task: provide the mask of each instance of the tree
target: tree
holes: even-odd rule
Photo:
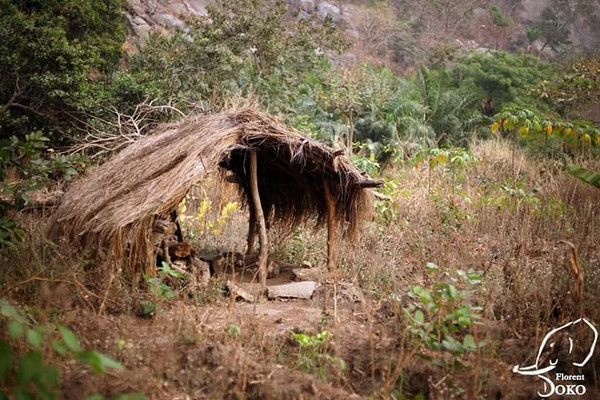
[[[540,50],[543,51],[549,45],[553,50],[558,51],[561,45],[569,43],[569,38],[570,32],[567,26],[573,20],[573,16],[564,15],[551,7],[547,7],[542,13],[536,27],[540,31],[540,36],[544,37],[545,41]]]
[[[533,90],[533,93],[537,95],[539,98],[549,102],[558,111],[565,117],[589,119],[593,120],[597,123],[600,122],[600,118],[597,105],[600,100],[600,81],[598,78],[600,74],[600,57],[591,57],[578,60],[561,69],[558,79],[541,81]]]
[[[465,26],[465,22],[473,15],[472,11],[477,7],[484,7],[489,1],[473,0],[427,0],[418,2],[418,6],[421,12],[427,15],[431,21],[435,24],[436,31],[439,32],[440,38],[446,38],[450,35],[453,35]]]
[[[189,20],[189,30],[168,36],[152,35],[138,54],[131,57],[131,72],[140,83],[157,86],[165,98],[177,97],[195,100],[207,99],[212,96],[223,97],[233,93],[256,91],[260,93],[275,96],[277,92],[282,90],[281,84],[293,84],[280,78],[284,77],[293,80],[294,76],[303,76],[319,62],[324,48],[341,49],[346,45],[335,26],[327,21],[323,24],[312,20],[290,16],[285,2],[281,0],[246,0],[234,1],[218,0],[208,6],[206,16]],[[279,84],[275,87],[270,85],[274,80]]]
[[[16,134],[22,137],[29,132],[39,129],[49,129],[63,124],[66,113],[83,107],[94,98],[94,90],[101,91],[101,83],[107,76],[118,68],[124,34],[120,18],[121,0],[0,0],[0,138]]]
[[[497,6],[492,5],[489,10],[491,21],[494,28],[495,49],[498,49],[505,40],[506,32],[511,23],[510,19],[504,14],[502,12]]]
[[[474,95],[480,102],[480,106],[484,115],[491,116],[505,105],[512,102],[529,103],[535,103],[535,107],[544,107],[544,104],[536,99],[530,94],[528,89],[536,85],[544,80],[548,80],[552,78],[554,71],[552,66],[531,55],[515,55],[498,51],[492,51],[484,53],[475,53],[458,59],[452,68],[454,84],[460,91]]]

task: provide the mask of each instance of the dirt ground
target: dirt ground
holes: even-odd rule
[[[99,376],[80,370],[75,364],[65,377],[64,396],[70,399],[82,398],[100,390],[107,395],[128,392],[140,392],[157,399],[234,398],[298,399],[303,398],[359,398],[351,382],[342,382],[338,385],[324,382],[311,375],[294,369],[286,359],[292,345],[290,332],[316,333],[325,319],[333,318],[319,308],[313,301],[302,300],[268,301],[253,304],[245,303],[229,303],[204,307],[176,304],[165,309],[152,321],[129,315],[112,316],[108,315],[96,316],[81,310],[74,312],[74,327],[89,344],[121,360],[128,370],[122,373]],[[368,345],[363,340],[357,340],[368,327],[366,314],[345,306],[337,311],[337,323],[333,325],[334,342],[330,346],[344,355],[360,355],[362,349]],[[239,326],[239,337],[227,335],[227,327]],[[348,336],[355,338],[347,343]],[[342,346],[352,343],[352,348]]]
[[[331,300],[326,311],[323,304],[324,297],[317,294],[313,300],[290,300],[262,301],[255,303],[237,302],[225,297],[215,304],[200,306],[182,300],[164,304],[154,319],[139,318],[130,313],[96,315],[84,309],[73,310],[67,318],[86,346],[97,349],[121,361],[126,371],[96,375],[77,364],[66,366],[62,390],[65,399],[80,399],[99,391],[109,398],[120,393],[143,393],[150,399],[218,399],[222,398],[289,399],[353,399],[379,397],[388,398],[394,387],[401,388],[404,395],[435,399],[468,398],[526,399],[535,397],[536,388],[529,380],[511,374],[511,366],[489,356],[466,360],[466,370],[449,370],[444,374],[429,363],[430,357],[427,353],[416,353],[405,343],[397,327],[395,310],[387,304],[351,303],[341,297],[334,311]],[[344,360],[346,367],[343,371],[329,366],[325,378],[301,370],[298,365],[298,345],[292,337],[292,331],[313,335],[326,329],[333,334],[327,350],[334,358]],[[510,340],[494,351],[513,355],[515,360],[531,357],[529,349],[516,340]],[[476,394],[465,392],[465,381],[474,368],[482,371],[484,386],[475,388]],[[496,332],[480,333],[496,336],[508,335],[499,324],[485,325]],[[239,328],[232,333],[231,327]]]

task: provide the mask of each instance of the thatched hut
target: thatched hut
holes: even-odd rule
[[[155,249],[151,243],[152,230],[156,220],[171,214],[193,186],[212,172],[225,171],[220,177],[238,185],[250,212],[249,246],[252,250],[256,231],[260,238],[260,270],[266,269],[266,227],[268,223],[292,226],[312,220],[328,226],[329,267],[334,265],[333,245],[336,231],[342,226],[353,234],[357,231],[359,222],[368,211],[372,193],[364,188],[377,186],[377,182],[368,179],[340,152],[329,148],[298,131],[285,126],[273,117],[251,108],[241,108],[210,115],[199,116],[158,128],[156,133],[134,143],[91,173],[71,185],[56,212],[50,233],[53,238],[66,237],[74,244],[108,250],[108,261],[117,262],[131,272],[151,272],[155,265]]]

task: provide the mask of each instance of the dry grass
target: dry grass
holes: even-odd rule
[[[340,308],[337,322],[319,301],[291,303],[237,304],[222,299],[205,306],[181,296],[163,305],[164,313],[151,320],[142,320],[127,314],[92,315],[81,288],[73,291],[77,313],[72,325],[86,342],[123,361],[128,370],[121,376],[95,376],[66,367],[64,391],[75,399],[100,388],[107,394],[138,390],[157,398],[312,398],[348,398],[352,392],[373,399],[411,398],[419,394],[431,399],[533,398],[538,389],[536,382],[511,373],[512,366],[530,362],[542,337],[551,329],[582,314],[596,323],[600,320],[600,310],[595,306],[600,284],[600,253],[596,244],[600,233],[600,192],[565,173],[555,162],[529,158],[503,141],[488,141],[474,144],[472,150],[481,160],[454,171],[450,168],[406,165],[388,173],[397,184],[392,203],[377,203],[379,212],[374,220],[364,225],[360,246],[346,245],[340,261],[344,279],[358,283],[368,297],[364,305]],[[482,323],[472,328],[472,334],[487,343],[480,351],[455,357],[468,368],[452,369],[448,353],[432,351],[407,334],[403,309],[410,301],[405,292],[415,284],[431,284],[425,270],[426,262],[434,262],[450,271],[474,269],[483,271],[483,283],[471,301],[482,308]],[[30,224],[32,242],[22,244],[11,256],[12,270],[0,278],[7,280],[3,290],[16,300],[30,303],[36,294],[33,281],[23,285],[24,292],[5,291],[29,275],[87,283],[85,269],[46,245],[40,228]],[[292,330],[313,334],[325,329],[334,333],[330,354],[346,361],[347,369],[341,373],[330,370],[327,383],[299,371],[296,361],[297,345],[290,339]],[[326,249],[322,231],[272,229],[275,254],[296,263],[307,260],[317,263],[325,259]],[[198,249],[244,250],[247,223],[244,211],[237,211],[218,234],[190,219],[186,227]],[[569,260],[570,248],[563,240],[576,246],[579,266],[584,270],[584,299],[576,298],[576,280]],[[585,367],[587,393],[593,398],[599,392],[597,371],[600,361],[597,356]],[[213,200],[213,208],[206,218],[216,220],[225,202],[239,200],[232,192],[224,201]],[[242,334],[236,337],[227,333],[228,324],[237,324]],[[599,170],[597,161],[580,161]]]

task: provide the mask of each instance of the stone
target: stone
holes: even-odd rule
[[[350,38],[350,39],[357,40],[360,38],[360,34],[358,30],[354,29],[349,29],[345,30],[346,35]]]
[[[188,26],[181,20],[173,15],[166,13],[159,13],[154,16],[154,20],[160,25],[164,26],[165,28],[172,29],[184,29]]]
[[[136,25],[148,25],[148,23],[144,18],[140,16],[137,16],[133,19],[132,23]]]
[[[353,53],[346,53],[339,56],[338,61],[341,65],[347,66],[351,66],[357,64],[359,61],[357,56]]]
[[[194,275],[199,286],[204,287],[208,286],[209,281],[211,277],[210,268],[210,264],[196,257],[192,257],[192,271]]]
[[[323,20],[330,18],[335,23],[340,22],[342,18],[342,14],[339,7],[332,4],[325,2],[323,2],[318,5],[318,13],[319,17]]]
[[[321,281],[325,280],[326,276],[326,272],[325,268],[321,267],[315,268],[296,268],[292,270],[292,274],[291,278],[295,281]]]
[[[300,0],[299,3],[299,7],[301,10],[309,13],[314,11],[316,8],[316,2],[313,0]]]
[[[311,298],[315,290],[319,287],[320,283],[313,281],[306,281],[302,282],[297,282],[286,284],[271,286],[267,288],[267,294],[269,299],[286,298],[309,299]]]
[[[255,297],[242,287],[236,284],[231,281],[227,281],[226,286],[232,296],[237,300],[241,299],[242,300],[249,302],[253,302],[255,301]]]
[[[152,30],[151,26],[147,25],[148,24],[145,24],[141,25],[134,25],[133,28],[135,35],[139,38],[145,38]]]
[[[190,14],[198,16],[202,16],[207,15],[207,11],[206,8],[211,2],[211,0],[186,0],[188,1],[184,1],[184,2],[188,7]]]

